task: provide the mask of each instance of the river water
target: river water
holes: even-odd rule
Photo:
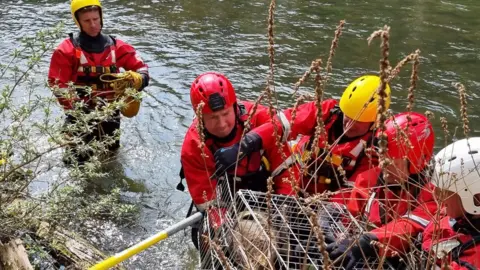
[[[266,21],[269,1],[219,0],[139,0],[135,1],[104,0],[104,31],[132,44],[150,67],[151,80],[139,116],[122,121],[122,147],[115,170],[119,178],[128,178],[140,187],[124,194],[126,198],[142,205],[141,215],[135,226],[127,228],[103,227],[107,235],[98,245],[108,252],[114,253],[184,218],[190,201],[188,194],[174,189],[178,181],[179,153],[185,132],[194,116],[189,103],[189,86],[197,74],[212,70],[224,72],[232,81],[241,99],[255,99],[264,88],[269,63],[267,51]],[[275,20],[276,67],[275,80],[281,108],[293,105],[292,86],[316,58],[320,57],[326,62],[333,33],[339,21],[345,19],[346,23],[333,64],[333,74],[325,96],[338,98],[349,81],[365,73],[378,72],[380,52],[378,39],[369,47],[366,40],[371,33],[387,24],[391,27],[390,44],[390,60],[394,65],[402,58],[417,49],[421,49],[420,79],[413,109],[422,112],[429,110],[435,113],[434,123],[437,136],[437,149],[444,144],[439,118],[446,117],[452,129],[460,123],[458,93],[451,83],[462,82],[466,87],[468,95],[471,135],[480,134],[480,107],[475,106],[479,100],[478,62],[480,57],[479,41],[480,7],[478,0],[393,0],[389,1],[373,0],[320,1],[278,0]],[[77,30],[70,16],[69,1],[49,0],[3,0],[0,10],[0,62],[6,61],[22,36],[31,36],[38,30],[65,22],[65,34]],[[184,269],[194,262],[194,254],[188,235],[181,233],[129,260],[125,265],[130,269]],[[403,111],[407,104],[407,93],[410,70],[409,65],[392,84],[393,97],[392,108],[395,112]],[[42,60],[37,82],[41,87],[47,74],[50,54]],[[302,93],[313,92],[310,82],[300,89]],[[44,94],[48,94],[48,89],[40,87]],[[461,138],[461,127],[457,132]]]

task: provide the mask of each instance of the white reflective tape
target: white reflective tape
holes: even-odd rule
[[[436,252],[436,257],[440,260],[444,258],[446,256],[451,253],[452,250],[461,245],[461,242],[456,239],[448,239],[444,241],[442,241],[432,246],[431,250],[435,252]]]
[[[271,175],[272,178],[278,175],[283,171],[289,167],[296,162],[294,161],[296,160],[294,155],[292,155],[288,158],[281,164],[276,168],[273,171]]]
[[[352,160],[349,162],[349,166],[351,167],[354,167],[356,164],[356,160]]]
[[[365,142],[364,140],[360,140],[358,144],[350,151],[350,154],[356,157],[358,157],[362,151],[364,147]]]
[[[85,56],[83,52],[81,52],[80,57],[80,63],[81,65],[89,63],[88,62],[88,61]]]
[[[287,141],[288,136],[290,135],[291,129],[290,122],[282,111],[280,111],[276,114],[279,116],[282,126],[283,130],[282,141],[283,142]]]
[[[79,72],[83,73],[84,71],[84,70],[83,66],[79,66],[81,67],[78,67],[77,72]]]
[[[367,215],[369,214],[374,200],[376,196],[376,192],[372,192],[372,193],[369,198],[366,206],[365,211]]]
[[[418,223],[424,227],[425,227],[429,224],[429,220],[424,219],[416,215],[409,213],[406,214],[401,217],[406,218],[407,218],[412,220]]]
[[[215,200],[211,200],[213,201],[209,201],[201,204],[196,204],[196,207],[201,211],[203,211],[209,208],[210,206],[215,205]]]
[[[116,62],[116,54],[114,49],[112,49],[111,52],[112,64],[115,64]]]
[[[147,67],[143,67],[138,69],[137,68],[136,72],[144,71],[148,71],[148,68]]]
[[[453,227],[457,222],[455,219],[451,218],[450,217],[449,222],[450,227],[452,227],[453,229]]]

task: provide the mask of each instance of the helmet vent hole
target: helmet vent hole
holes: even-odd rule
[[[412,123],[412,127],[414,127],[418,125],[418,123]]]
[[[454,156],[450,158],[449,157],[448,162],[449,162],[454,160],[458,157]]]
[[[351,93],[349,96],[349,100],[352,96],[352,95]]]
[[[364,81],[365,79],[365,77],[362,77],[360,81]]]
[[[219,84],[222,88],[223,86],[223,82],[221,81],[220,80]]]
[[[203,88],[201,88],[200,86],[199,91],[203,93],[203,91],[204,93]]]
[[[370,103],[371,103],[375,100],[374,97],[372,97],[369,102]]]
[[[357,88],[357,86],[355,86],[352,90],[352,94]]]
[[[468,154],[473,155],[474,154],[478,154],[478,151],[476,150],[471,150],[473,151],[469,151]]]

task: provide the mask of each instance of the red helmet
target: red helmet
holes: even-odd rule
[[[191,102],[194,110],[196,110],[199,103],[203,101],[205,104],[202,111],[204,113],[210,113],[231,107],[236,103],[236,95],[233,86],[226,76],[220,73],[214,72],[206,72],[197,77],[192,84],[190,91]]]
[[[409,166],[410,174],[418,174],[423,170],[430,160],[433,154],[434,141],[435,139],[432,125],[426,116],[420,113],[412,112],[410,114],[411,121],[409,122],[407,118],[408,114],[406,112],[395,115],[394,120],[390,119],[386,120],[386,134],[388,138],[387,146],[388,150],[387,155],[393,159],[402,158],[406,157],[409,161]],[[407,138],[403,135],[398,133],[399,130],[405,132],[408,125],[408,134],[405,134]],[[408,139],[410,147],[409,148],[407,142],[404,140]],[[376,136],[380,136],[380,131],[378,131]]]

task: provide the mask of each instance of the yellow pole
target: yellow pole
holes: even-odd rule
[[[104,270],[109,269],[114,266],[123,261],[153,245],[160,241],[165,239],[179,231],[201,220],[204,213],[198,212],[193,215],[170,227],[148,238],[125,250],[93,266],[88,270]]]

